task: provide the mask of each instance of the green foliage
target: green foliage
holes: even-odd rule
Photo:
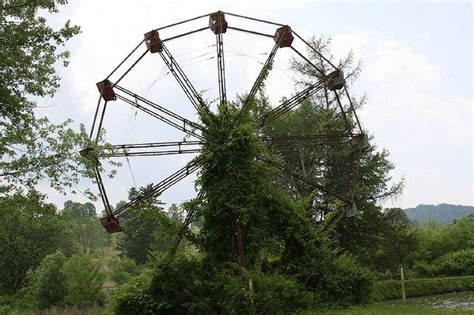
[[[22,196],[17,194],[10,197],[0,198],[0,254],[0,292],[4,294],[13,294],[23,285],[28,270],[36,268],[45,256],[53,253],[58,250],[69,251],[70,247],[70,235],[59,215],[57,215],[55,205],[44,203],[44,196],[32,190],[28,195]]]
[[[58,125],[51,123],[46,117],[38,118],[35,114],[35,102],[30,99],[36,97],[53,96],[59,87],[59,77],[56,73],[55,67],[61,62],[66,67],[70,52],[61,48],[65,43],[79,32],[79,27],[71,25],[68,20],[61,28],[56,30],[49,26],[44,15],[39,14],[43,9],[55,14],[66,1],[43,0],[31,1],[13,0],[0,4],[2,19],[0,31],[0,93],[0,115],[1,119],[0,130],[0,194],[10,189],[26,187],[31,188],[42,179],[49,178],[51,186],[62,192],[80,179],[77,173],[81,168],[78,160],[74,158],[73,152],[82,144],[87,143],[87,132],[78,133],[69,128],[70,120]]]
[[[179,227],[179,223],[167,216],[167,215],[160,206],[161,202],[157,200],[148,200],[140,204],[136,210],[124,219],[121,223],[124,227],[133,237],[136,241],[131,239],[125,235],[120,235],[117,248],[120,250],[121,254],[133,259],[138,264],[143,264],[149,261],[148,251],[164,252],[170,250],[173,244],[174,238]],[[129,192],[129,198],[133,198],[141,191],[145,191],[151,187],[151,185],[138,189],[132,188]]]
[[[412,270],[419,276],[436,276],[473,275],[474,255],[472,248],[474,248],[474,219],[469,216],[456,220],[453,224],[444,225],[434,224],[419,226],[417,230],[417,238],[419,241],[419,245],[412,258]]]
[[[422,262],[415,263],[413,268],[416,273],[425,276],[463,276],[474,275],[474,249],[465,249],[467,250],[454,251],[442,256],[435,260],[430,263]]]
[[[122,315],[135,314],[156,314],[158,306],[154,298],[149,291],[153,275],[153,272],[151,268],[144,268],[139,275],[134,277],[129,281],[120,286],[115,290],[113,292],[111,298],[111,304],[114,314]]]
[[[32,298],[34,305],[40,309],[44,309],[53,306],[59,306],[63,304],[67,291],[67,287],[66,280],[62,271],[63,265],[66,259],[61,253],[55,253],[45,257],[39,266],[34,270],[29,272],[27,281],[28,283],[28,297]]]
[[[406,297],[412,297],[439,294],[445,293],[469,291],[474,290],[474,276],[465,276],[463,277],[452,277],[432,278],[414,279],[406,280],[405,283]],[[373,298],[378,301],[397,299],[401,299],[401,286],[400,281],[395,280],[379,281],[375,283]]]
[[[99,269],[100,267],[98,263],[93,261],[90,256],[84,255],[73,255],[65,262],[62,271],[65,277],[67,285],[67,294],[65,298],[65,304],[79,306],[81,307],[93,305],[102,301],[103,297],[101,293],[101,288],[105,277],[100,273]]]
[[[126,257],[122,257],[120,258],[116,258],[110,261],[111,273],[111,278],[116,284],[121,285],[128,281],[134,276],[138,275],[139,269],[134,260],[130,258]]]
[[[244,313],[254,312],[264,314],[282,314],[304,309],[313,305],[312,293],[305,291],[303,286],[293,279],[280,275],[268,275],[258,271],[244,272],[236,265],[228,264],[221,266],[213,265],[202,256],[193,256],[181,254],[174,256],[162,255],[153,267],[153,279],[149,280],[149,270],[120,287],[114,294],[114,311],[118,314],[125,314],[136,313],[138,309],[145,314],[167,314]],[[252,279],[253,287],[253,293],[249,292],[249,279]]]
[[[103,248],[110,245],[111,238],[109,234],[104,230],[97,217],[95,207],[91,202],[83,203],[69,201],[65,201],[64,208],[61,212],[61,216],[65,220],[67,228],[71,232],[73,244],[73,252],[81,254],[88,254],[92,255],[96,253],[98,249]]]

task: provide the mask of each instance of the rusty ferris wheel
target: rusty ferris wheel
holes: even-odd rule
[[[262,157],[257,157],[262,161],[269,164],[288,176],[292,180],[321,193],[329,199],[336,201],[335,206],[336,214],[326,226],[332,226],[344,216],[350,217],[356,215],[357,208],[353,200],[357,184],[357,161],[369,146],[367,138],[363,131],[346,85],[346,78],[342,70],[337,67],[316,48],[311,45],[287,25],[226,12],[219,11],[214,13],[203,15],[158,28],[145,33],[143,39],[97,87],[100,94],[90,134],[91,140],[98,142],[108,102],[117,101],[133,107],[138,110],[189,136],[191,140],[186,141],[115,144],[110,152],[106,152],[108,148],[96,156],[120,157],[149,156],[153,157],[180,154],[198,154],[205,143],[202,133],[206,126],[198,122],[193,122],[165,107],[120,85],[123,78],[147,55],[158,55],[174,78],[185,95],[197,111],[207,113],[211,111],[167,46],[168,42],[177,40],[198,32],[212,31],[216,39],[215,59],[217,60],[217,77],[219,96],[219,102],[227,102],[224,33],[243,32],[251,35],[273,40],[273,46],[243,102],[241,110],[245,112],[261,87],[278,51],[282,49],[292,50],[300,60],[313,68],[319,74],[311,84],[281,101],[278,105],[255,119],[254,128],[263,145],[269,147],[281,145],[297,145],[302,141],[310,140],[313,145],[327,144],[334,140],[325,135],[290,135],[286,137],[263,137],[259,131],[315,95],[322,92],[333,94],[337,110],[345,122],[346,130],[337,142],[346,144],[350,151],[348,165],[351,169],[352,178],[347,177],[346,189],[343,194],[334,193],[319,183],[278,162]],[[156,197],[200,168],[199,155],[183,167],[116,209],[111,208],[97,160],[95,170],[95,177],[106,214],[100,221],[108,233],[124,231],[119,221],[138,208],[146,200]],[[160,38],[160,31],[202,19],[208,19],[209,24],[200,28],[166,38]],[[247,20],[276,27],[274,34],[268,34],[255,30],[237,27],[229,24],[225,17],[231,16],[237,20]],[[317,56],[331,71],[325,73],[321,66],[316,65],[293,45],[294,41],[298,41]],[[185,231],[195,215],[195,208],[188,212],[174,243],[179,243]],[[137,51],[140,56],[112,82],[112,78]],[[91,148],[81,150],[81,155],[88,156]],[[197,198],[203,198],[203,193],[199,192]],[[139,49],[143,47],[144,51],[140,54]]]

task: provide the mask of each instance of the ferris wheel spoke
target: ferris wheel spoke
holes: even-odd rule
[[[210,115],[210,111],[200,95],[187,76],[165,45],[162,42],[162,49],[159,53],[165,64],[169,70],[173,75],[185,94],[198,112],[202,110],[207,114]]]
[[[352,202],[346,198],[335,193],[331,192],[321,185],[308,178],[307,177],[292,171],[286,167],[272,160],[265,158],[261,156],[258,156],[258,159],[264,162],[289,175],[291,179],[295,179],[302,183],[312,190],[318,190],[338,200],[348,203],[352,204]]]
[[[260,137],[259,140],[268,148],[293,147],[301,147],[319,145],[336,145],[349,144],[353,136],[348,134],[320,134],[316,135],[300,135],[271,137],[269,136]]]
[[[195,215],[198,210],[199,206],[197,203],[196,205],[191,208],[187,214],[185,219],[179,229],[174,241],[173,246],[173,252],[179,246],[186,230],[187,230],[189,225],[192,221],[193,220]],[[205,193],[201,190],[198,194],[196,198],[198,201],[203,199]]]
[[[257,119],[256,124],[257,131],[270,123],[274,121],[313,95],[323,88],[322,82],[317,82],[296,94],[292,97],[284,101],[277,107],[271,110]]]
[[[138,95],[119,86],[115,86],[122,92],[132,98],[132,99],[126,97],[120,94],[116,94],[117,98],[142,111],[177,129],[193,136],[201,140],[202,140],[202,136],[196,133],[195,130],[201,130],[205,129],[199,124],[191,121],[161,106]],[[152,111],[149,107],[153,108]]]
[[[219,99],[221,104],[227,102],[226,87],[225,67],[224,52],[223,34],[227,31],[228,24],[222,11],[218,11],[209,15],[209,28],[215,33],[216,37],[216,45],[217,61],[218,75],[219,95]]]
[[[342,116],[348,132],[351,133],[352,133],[353,127],[353,125],[349,120],[343,106],[338,93],[337,91],[334,91],[334,93],[339,109]]]
[[[352,99],[349,93],[347,86],[344,86],[344,91],[349,101],[350,107],[353,115],[355,119],[360,132],[360,133],[364,133],[359,119],[357,113],[353,104]]]
[[[165,155],[188,154],[201,152],[201,146],[205,143],[202,141],[180,141],[176,142],[162,142],[148,143],[124,144],[114,145],[100,148],[99,157],[117,157],[140,156],[161,156]]]
[[[119,219],[120,219],[136,210],[147,201],[148,201],[161,195],[166,190],[185,178],[199,168],[199,158],[195,158],[184,167],[169,176],[160,182],[152,186],[152,188],[140,193],[125,204],[101,219],[102,224],[109,233],[119,232],[121,231]]]

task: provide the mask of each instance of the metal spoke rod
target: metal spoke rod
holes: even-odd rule
[[[115,210],[113,214],[117,219],[129,213],[135,209],[139,206],[144,202],[152,198],[157,197],[163,193],[166,190],[186,177],[195,171],[199,168],[199,159],[196,158],[190,162],[185,166],[155,185],[150,189],[140,194],[121,207]]]
[[[317,82],[304,90],[298,93],[289,99],[288,99],[282,103],[277,107],[271,110],[267,113],[258,118],[256,124],[256,128],[257,130],[272,122],[277,119],[281,116],[289,111],[296,106],[300,104],[300,103],[313,95],[323,88],[323,83]]]
[[[173,75],[180,86],[197,111],[203,109],[210,116],[210,112],[203,100],[201,96],[194,87],[184,72],[170,52],[162,42],[162,51],[159,53],[165,64],[170,71]]]
[[[131,100],[121,95],[117,94],[117,98],[146,113],[177,129],[182,131],[197,138],[201,140],[204,138],[192,130],[195,124],[183,118],[182,120],[177,122],[170,119],[148,108],[141,105],[136,101]]]
[[[293,178],[300,181],[312,189],[316,189],[330,196],[339,200],[348,202],[352,204],[352,202],[343,197],[331,192],[321,185],[306,177],[300,174],[294,172],[290,170],[284,166],[276,162],[258,155],[258,158],[268,164],[289,175]]]
[[[135,152],[131,151],[126,151],[110,153],[105,153],[100,155],[100,156],[109,157],[120,157],[139,156],[143,157],[154,156],[164,156],[168,155],[187,154],[200,153],[202,149],[182,149],[180,150],[174,150],[152,151],[139,151]]]
[[[117,85],[116,88],[126,94],[148,105],[169,116],[183,123],[192,127],[200,130],[204,130],[204,127],[198,123],[189,120],[177,114],[172,111],[149,100],[123,87]]]
[[[352,136],[348,134],[321,134],[317,135],[299,135],[280,137],[272,137],[268,136],[260,137],[259,140],[264,143],[265,143],[268,148],[277,147],[290,147],[310,145],[318,144],[327,145],[332,145],[345,144],[349,142]]]
[[[179,246],[185,231],[187,230],[189,225],[193,219],[196,212],[197,212],[199,205],[195,205],[195,206],[191,208],[189,212],[187,214],[185,219],[180,227],[180,228],[175,238],[174,243],[174,249],[175,249]],[[204,192],[201,190],[195,199],[200,200],[204,197]]]
[[[176,142],[156,142],[146,143],[124,144],[120,144],[112,145],[111,149],[122,149],[143,148],[169,147],[178,146],[178,147],[185,146],[193,146],[202,145],[205,143],[202,141],[178,141]],[[109,149],[106,147],[99,147],[102,149]]]
[[[226,88],[225,67],[224,55],[223,38],[223,34],[221,33],[217,33],[216,36],[217,61],[218,71],[218,79],[219,91],[220,103],[224,103],[227,102]]]
[[[111,215],[112,213],[111,207],[105,190],[100,172],[98,168],[98,166],[97,165],[94,169],[96,180],[96,181],[98,185],[100,195],[103,202],[105,211],[107,215]]]

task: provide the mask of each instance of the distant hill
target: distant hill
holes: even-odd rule
[[[433,205],[419,205],[414,208],[409,208],[404,210],[407,216],[411,220],[416,221],[420,223],[424,223],[431,219],[432,220],[441,224],[447,224],[451,223],[456,219],[463,216],[474,212],[474,206],[467,206],[447,204],[443,204]]]

